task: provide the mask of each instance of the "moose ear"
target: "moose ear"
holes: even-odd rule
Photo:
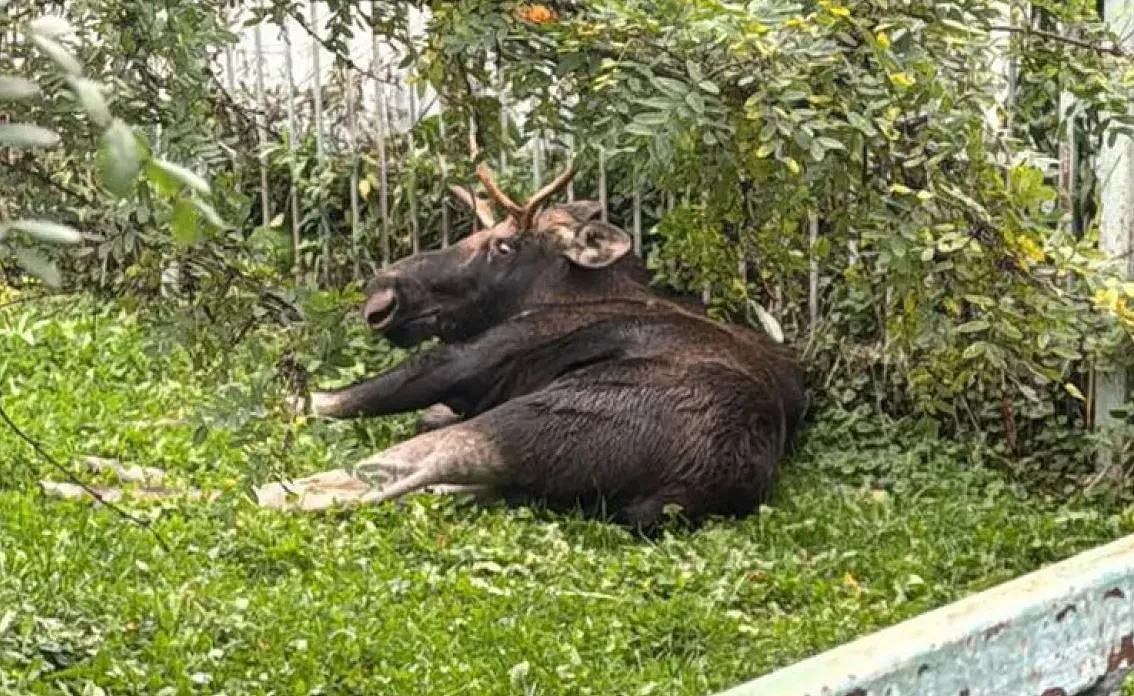
[[[573,227],[573,232],[564,231],[566,246],[562,253],[572,262],[584,268],[597,269],[607,267],[625,255],[633,246],[632,238],[623,230],[613,225],[599,221],[592,221]]]

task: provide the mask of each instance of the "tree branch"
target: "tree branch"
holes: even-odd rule
[[[164,551],[170,551],[170,546],[157,530],[148,522],[136,517],[112,502],[104,499],[97,491],[82,481],[73,473],[43,449],[41,445],[22,431],[11,419],[0,404],[0,419],[21,439],[26,443],[53,468],[59,472],[71,482],[81,488],[87,493],[125,520],[149,531]]]
[[[350,69],[377,81],[389,85],[394,83],[357,64],[347,55],[332,47],[327,40],[319,36],[301,15],[296,11],[292,11],[288,15],[297,22],[307,35],[313,39]]]
[[[1053,41],[1093,51],[1097,53],[1125,57],[1129,55],[1126,51],[1119,47],[1094,44],[1087,41],[1056,33],[1029,27],[1020,27],[1008,25],[994,25],[989,27],[989,31],[1001,31],[1018,34],[1033,35]]]

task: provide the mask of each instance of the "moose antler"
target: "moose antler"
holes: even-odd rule
[[[451,192],[474,212],[478,221],[483,228],[492,228],[496,223],[493,211],[488,200],[476,196],[472,189],[450,184],[449,188]]]
[[[495,181],[493,172],[485,161],[477,162],[476,173],[489,195],[494,201],[507,211],[509,216],[514,219],[517,229],[521,232],[527,229],[541,204],[568,184],[575,174],[575,164],[573,158],[567,168],[553,180],[541,188],[522,205],[516,203],[501,189]],[[474,132],[470,128],[469,139],[470,156],[474,162],[478,158],[479,150]]]

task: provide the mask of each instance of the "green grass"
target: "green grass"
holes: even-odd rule
[[[1130,512],[1092,502],[1057,503],[1025,492],[954,445],[901,438],[898,445],[856,444],[819,424],[790,465],[770,510],[743,522],[721,522],[647,543],[600,523],[424,496],[348,514],[309,516],[256,509],[247,496],[250,483],[346,464],[407,433],[405,418],[355,423],[292,423],[265,406],[278,392],[269,382],[273,363],[294,339],[264,328],[229,355],[216,350],[203,370],[185,349],[163,347],[163,329],[115,308],[68,300],[0,310],[0,399],[11,416],[58,458],[72,465],[84,453],[166,468],[184,484],[231,487],[212,505],[137,506],[173,549],[163,552],[148,532],[87,504],[50,500],[40,495],[35,481],[54,473],[22,441],[0,428],[0,693],[105,693],[350,694],[708,694],[1118,536],[1134,528]]]

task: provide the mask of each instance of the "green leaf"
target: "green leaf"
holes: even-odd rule
[[[629,123],[624,127],[624,131],[633,135],[647,136],[651,137],[656,134],[656,130],[654,127],[644,124],[636,120]]]
[[[961,325],[957,327],[957,331],[964,334],[975,333],[988,330],[991,326],[987,320],[974,320]]]
[[[695,62],[691,60],[686,60],[687,73],[693,82],[700,82],[704,80],[704,75],[699,65]]]
[[[985,355],[989,344],[983,341],[977,341],[966,347],[961,356],[963,360],[972,360]]]
[[[759,302],[749,299],[748,304],[750,315],[754,315],[769,336],[778,343],[783,343],[784,339],[783,331],[780,324]]]
[[[33,81],[17,76],[0,74],[0,101],[25,101],[37,98],[41,95],[41,91],[38,85]]]
[[[104,132],[102,136],[100,149],[98,154],[101,180],[108,190],[120,197],[128,194],[132,188],[141,166],[142,158],[136,138],[127,124],[119,119],[114,119]]]
[[[217,212],[213,206],[195,197],[191,199],[194,206],[203,217],[206,223],[218,229],[225,229],[227,225]]]
[[[77,59],[72,56],[65,47],[53,39],[42,35],[33,35],[32,40],[38,48],[46,54],[65,73],[76,77],[82,73],[82,68]]]
[[[196,208],[188,197],[182,197],[175,203],[172,220],[173,239],[176,244],[183,247],[192,247],[200,241],[201,237],[198,227],[198,212]]]
[[[822,136],[815,139],[821,145],[828,150],[839,150],[846,151],[846,146],[841,142],[833,138]]]
[[[682,99],[688,91],[686,85],[682,82],[673,78],[658,76],[654,76],[651,80],[656,88],[674,98]]]
[[[1082,355],[1078,352],[1062,346],[1053,346],[1050,352],[1055,355],[1066,360],[1073,361],[1081,359]]]
[[[107,103],[102,93],[100,83],[86,78],[78,77],[69,77],[68,84],[75,93],[87,114],[97,125],[104,127],[111,121],[111,115]]]
[[[34,124],[18,123],[0,124],[0,146],[29,149],[35,148],[50,149],[58,146],[61,140],[59,134],[54,131]]]
[[[699,88],[703,91],[710,94],[717,95],[720,93],[720,89],[714,82],[707,80],[703,80],[697,83]]]
[[[62,282],[61,275],[56,264],[37,250],[23,247],[16,249],[14,253],[17,262],[23,269],[39,278],[47,285],[53,287],[59,287]]]
[[[201,177],[187,168],[181,166],[155,157],[151,162],[151,166],[159,170],[172,179],[183,185],[188,187],[203,195],[211,195],[211,190],[209,184]]]
[[[35,219],[20,219],[6,223],[3,227],[9,230],[21,231],[39,241],[52,244],[76,244],[82,242],[82,236],[80,232],[67,225],[47,220]]]
[[[700,116],[704,114],[706,106],[703,97],[699,94],[695,92],[688,92],[685,97],[685,101],[696,114]]]

